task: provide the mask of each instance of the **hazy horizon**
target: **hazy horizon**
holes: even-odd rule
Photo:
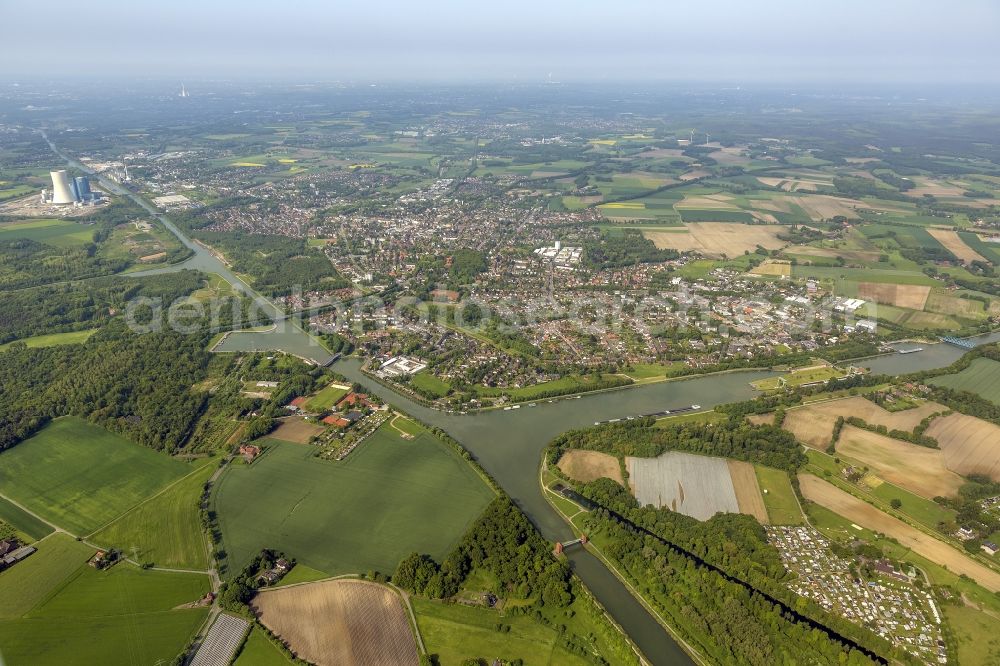
[[[78,3],[50,2],[5,6],[5,23],[18,26],[0,44],[4,80],[77,77],[200,80],[208,78],[254,78],[290,81],[379,81],[624,82],[628,81],[843,84],[1000,84],[1000,58],[991,45],[1000,21],[1000,3],[983,0],[956,0],[946,5],[887,0],[878,3],[846,0],[833,7],[781,0],[758,3],[718,0],[682,7],[640,0],[586,5],[559,0],[542,4],[515,0],[496,6],[445,1],[421,4],[374,0],[358,7],[307,0],[283,6],[258,1],[198,3],[189,0],[151,5],[108,0],[83,13]]]

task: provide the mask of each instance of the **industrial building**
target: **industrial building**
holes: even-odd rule
[[[50,171],[53,186],[51,203],[62,205],[97,201],[101,196],[97,193],[93,192],[90,187],[88,176],[79,176],[71,180],[65,170]]]

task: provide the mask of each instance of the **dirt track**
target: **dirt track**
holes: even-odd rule
[[[312,424],[305,421],[300,417],[290,417],[280,423],[282,424],[268,435],[272,438],[293,443],[302,444],[306,444],[312,436],[322,433],[324,428]]]

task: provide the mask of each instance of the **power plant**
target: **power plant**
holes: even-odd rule
[[[71,180],[65,170],[50,171],[53,186],[51,199],[48,203],[63,205],[92,202],[99,200],[100,194],[91,191],[88,176],[79,176]],[[43,189],[42,199],[44,203],[45,193]]]
[[[52,204],[71,204],[77,201],[71,188],[68,176],[66,170],[58,170],[50,172],[53,185],[52,200]]]

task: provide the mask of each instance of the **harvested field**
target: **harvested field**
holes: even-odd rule
[[[757,220],[763,223],[768,224],[781,224],[777,217],[770,213],[764,213],[756,211],[750,211],[751,215]]]
[[[926,193],[936,197],[952,198],[957,197],[962,197],[964,193],[963,189],[946,181],[939,180],[926,177],[915,177],[914,180],[917,186],[905,192],[908,196],[916,198],[922,198]]]
[[[722,165],[742,165],[747,164],[752,160],[742,154],[744,149],[741,147],[734,146],[730,147],[723,147],[716,151],[708,155]]]
[[[711,175],[708,171],[702,170],[697,170],[685,173],[679,176],[680,181],[688,181],[693,180]]]
[[[269,437],[287,442],[299,444],[305,444],[309,442],[310,438],[323,432],[324,428],[313,423],[306,421],[301,417],[289,417],[281,421],[281,425],[268,435]]]
[[[726,459],[670,451],[656,458],[626,458],[632,489],[641,506],[650,504],[660,507],[665,507],[700,520],[706,520],[719,512],[738,513],[740,509]]]
[[[995,481],[1000,481],[1000,427],[986,421],[958,413],[936,418],[925,433],[938,440],[947,468],[961,475],[979,474],[988,476]]]
[[[824,195],[815,195],[813,196],[803,196],[791,197],[792,201],[801,207],[812,220],[817,221],[841,215],[848,218],[857,218],[856,206],[862,206],[861,202],[849,199]]]
[[[808,179],[799,177],[793,178],[763,177],[758,177],[757,180],[766,186],[778,188],[788,192],[808,191],[812,192],[816,191],[818,187],[832,187],[833,183],[829,181]]]
[[[583,482],[589,482],[601,478],[609,478],[616,481],[624,486],[619,460],[611,455],[595,451],[581,450],[569,450],[564,453],[558,462],[558,466],[561,471],[575,480]]]
[[[956,231],[949,229],[944,229],[928,227],[927,232],[936,240],[962,262],[966,263],[970,263],[974,261],[989,263],[986,259],[970,248],[961,238]]]
[[[940,564],[955,574],[965,574],[987,589],[993,592],[1000,591],[1000,574],[974,561],[962,552],[903,522],[886,514],[869,504],[811,474],[800,474],[798,478],[803,496],[861,526],[894,538],[902,545],[934,563]]]
[[[838,416],[855,416],[873,425],[883,425],[890,429],[912,431],[922,419],[934,413],[947,411],[947,407],[931,402],[926,402],[912,409],[895,412],[889,412],[863,397],[850,397],[787,410],[783,428],[793,433],[799,441],[817,449],[824,450],[828,444],[833,428]]]
[[[751,275],[774,276],[791,277],[791,263],[786,262],[771,260],[765,260],[764,262],[750,271]]]
[[[858,298],[879,303],[917,310],[923,310],[931,290],[931,286],[864,282],[858,282]]]
[[[846,424],[836,446],[837,453],[856,460],[867,466],[882,479],[929,499],[938,496],[953,496],[965,480],[947,468],[942,451],[895,439]]]
[[[868,262],[877,262],[881,253],[874,251],[848,250],[829,248],[825,248],[810,246],[793,246],[786,249],[787,253],[804,256],[831,258],[835,258],[842,257],[845,261]]]
[[[752,251],[759,245],[769,250],[782,248],[787,244],[776,237],[785,231],[787,227],[775,225],[752,225],[728,222],[693,222],[686,224],[687,232],[644,232],[645,236],[654,242],[658,248],[671,248],[683,251],[697,250],[709,256],[720,256],[724,254],[730,257],[741,255],[747,250]]]
[[[265,626],[284,640],[298,657],[318,665],[355,666],[379,666],[383,664],[419,664],[416,647],[407,614],[397,593],[388,587],[364,581],[346,579],[323,581],[264,591],[255,596],[251,604]]]
[[[683,150],[675,148],[657,148],[641,152],[643,158],[663,158],[684,159]]]
[[[754,468],[750,463],[742,461],[728,460],[728,466],[740,513],[755,517],[762,524],[768,524],[769,520],[767,511]]]
[[[700,251],[704,250],[703,246],[699,243],[692,233],[685,229],[680,229],[677,231],[644,231],[643,236],[652,241],[657,248],[662,249],[674,249],[681,252]]]
[[[925,311],[959,316],[972,319],[983,317],[985,313],[984,305],[981,301],[953,296],[945,290],[933,290],[930,295],[925,305]]]
[[[724,210],[740,210],[740,208],[734,204],[728,203],[731,198],[724,195],[704,195],[702,196],[687,196],[681,201],[674,205],[676,209],[693,209]]]

